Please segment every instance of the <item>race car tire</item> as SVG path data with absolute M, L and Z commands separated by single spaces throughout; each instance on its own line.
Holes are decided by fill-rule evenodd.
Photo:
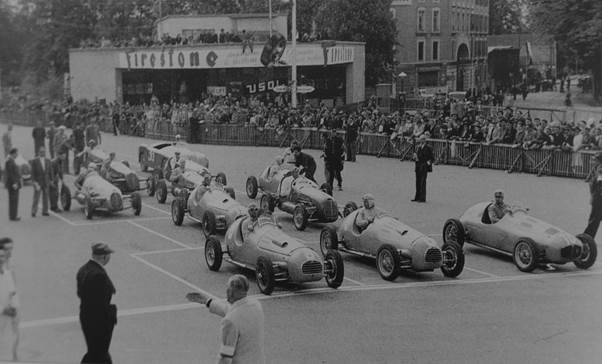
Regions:
M 348 201 L 350 202 L 347 202 L 343 210 L 343 217 L 346 217 L 354 211 L 358 209 L 358 207 L 356 203 L 352 201 Z
M 216 219 L 215 214 L 211 211 L 207 211 L 203 214 L 202 223 L 202 228 L 204 233 L 206 237 L 208 237 L 215 234 L 216 232 Z
M 300 205 L 297 205 L 293 211 L 293 221 L 294 225 L 297 230 L 302 231 L 306 228 L 309 216 L 308 215 L 307 211 L 304 206 Z
M 272 263 L 269 258 L 264 257 L 260 256 L 257 261 L 256 274 L 257 284 L 259 289 L 263 294 L 270 295 L 273 291 L 275 287 L 275 280 L 273 268 Z
M 250 199 L 254 199 L 257 197 L 258 191 L 258 182 L 256 177 L 254 176 L 250 176 L 247 178 L 246 185 L 246 191 L 247 195 Z
M 183 222 L 184 218 L 184 209 L 182 205 L 182 201 L 183 202 L 180 198 L 177 198 L 172 201 L 171 208 L 171 212 L 172 222 L 177 226 L 181 226 Z
M 400 257 L 398 252 L 394 248 L 394 247 L 388 244 L 384 244 L 378 249 L 376 257 L 376 263 L 377 269 L 380 275 L 384 280 L 391 281 L 395 280 L 399 276 L 400 272 Z
M 325 226 L 322 230 L 320 236 L 320 249 L 324 257 L 330 251 L 334 250 L 335 252 L 338 248 L 338 240 L 336 230 L 336 228 L 332 226 Z
M 333 190 L 331 185 L 327 183 L 323 183 L 320 187 L 320 190 L 327 194 L 331 196 L 333 196 Z
M 465 240 L 465 231 L 462 224 L 459 220 L 455 219 L 448 219 L 445 223 L 443 229 L 443 242 L 448 243 L 453 242 L 457 244 L 461 247 L 463 247 Z
M 224 186 L 228 185 L 227 184 L 227 180 L 226 176 L 224 172 L 220 172 L 216 175 L 215 180 L 220 183 Z
M 84 213 L 86 217 L 86 219 L 90 220 L 93 218 L 94 208 L 91 200 L 87 197 L 86 198 L 84 202 Z
M 207 238 L 205 245 L 204 253 L 206 262 L 208 267 L 211 271 L 218 271 L 221 266 L 223 258 L 223 253 L 220 241 L 212 236 Z
M 140 194 L 136 192 L 135 192 L 131 194 L 131 203 L 134 213 L 135 216 L 140 216 L 142 206 L 142 202 Z
M 122 164 L 124 164 L 127 168 L 131 168 L 129 162 L 125 160 L 122 160 Z
M 537 267 L 538 263 L 538 257 L 539 255 L 537 247 L 532 239 L 528 238 L 521 238 L 515 245 L 513 253 L 513 260 L 518 269 L 523 272 L 531 272 Z
M 168 193 L 167 189 L 167 185 L 165 181 L 165 180 L 162 179 L 157 182 L 155 193 L 155 196 L 157 200 L 160 204 L 164 204 L 167 198 Z
M 154 175 L 147 179 L 147 188 L 146 188 L 148 196 L 152 197 L 155 194 L 156 182 Z
M 443 259 L 443 263 L 441 267 L 441 270 L 444 276 L 454 278 L 458 276 L 463 270 L 465 263 L 465 256 L 462 247 L 458 244 L 454 242 L 450 242 L 448 243 L 444 243 L 442 247 Z
M 235 190 L 231 187 L 227 187 L 224 189 L 227 194 L 234 200 L 236 200 L 236 195 Z
M 595 240 L 590 236 L 586 234 L 580 234 L 576 236 L 582 243 L 583 245 L 582 255 L 578 259 L 574 261 L 575 266 L 580 269 L 587 269 L 591 267 L 595 262 L 597 258 L 597 246 Z
M 70 189 L 66 186 L 62 185 L 60 193 L 60 200 L 62 207 L 63 211 L 69 211 L 71 206 L 72 201 L 72 197 Z
M 145 163 L 147 158 L 144 158 L 144 154 L 141 150 L 141 152 L 139 152 L 139 162 L 141 169 L 142 172 L 147 172 L 148 170 L 148 165 Z
M 331 265 L 331 269 L 329 273 L 326 273 L 325 278 L 328 286 L 335 289 L 341 286 L 344 278 L 344 264 L 342 256 L 339 252 L 334 250 L 331 250 L 326 254 L 324 259 L 326 263 Z
M 275 206 L 274 199 L 268 194 L 263 194 L 260 200 L 260 207 L 263 211 L 274 212 Z

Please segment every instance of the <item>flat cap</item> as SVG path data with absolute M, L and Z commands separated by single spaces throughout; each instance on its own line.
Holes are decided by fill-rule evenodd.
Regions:
M 114 249 L 113 251 L 106 243 L 93 243 L 91 249 L 92 247 L 92 254 L 97 255 L 104 255 L 114 253 Z

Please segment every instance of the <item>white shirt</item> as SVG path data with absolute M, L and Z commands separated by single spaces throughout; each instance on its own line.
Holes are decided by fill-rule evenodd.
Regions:
M 0 273 L 0 311 L 10 305 L 14 305 L 13 301 L 16 295 L 16 290 L 13 273 L 8 269 L 4 269 L 3 273 Z

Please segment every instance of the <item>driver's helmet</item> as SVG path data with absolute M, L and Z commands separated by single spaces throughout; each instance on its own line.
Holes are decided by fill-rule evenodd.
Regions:
M 373 195 L 369 193 L 367 193 L 362 196 L 362 200 L 366 208 L 374 208 L 375 206 L 375 200 Z

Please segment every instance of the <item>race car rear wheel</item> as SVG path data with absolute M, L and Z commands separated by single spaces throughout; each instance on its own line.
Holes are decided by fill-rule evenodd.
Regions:
M 443 239 L 444 243 L 448 243 L 453 242 L 457 244 L 462 247 L 465 241 L 465 231 L 462 224 L 459 220 L 455 219 L 448 219 L 445 223 L 443 229 Z
M 91 200 L 87 197 L 86 198 L 84 202 L 84 213 L 87 219 L 90 220 L 93 218 L 94 208 Z
M 309 216 L 308 215 L 307 211 L 304 206 L 300 205 L 299 205 L 297 206 L 296 206 L 293 212 L 293 221 L 294 225 L 297 230 L 302 231 L 306 228 Z
M 320 236 L 320 249 L 324 257 L 327 255 L 329 251 L 338 249 L 338 240 L 336 232 L 336 228 L 332 226 L 325 226 L 322 230 Z
M 597 248 L 595 240 L 590 236 L 586 234 L 580 234 L 576 237 L 583 243 L 581 256 L 577 260 L 573 261 L 576 267 L 582 269 L 587 269 L 591 267 L 595 263 L 597 256 Z
M 64 211 L 69 211 L 71 206 L 72 198 L 71 192 L 68 187 L 63 184 L 60 191 L 60 200 L 62 207 Z
M 275 205 L 274 200 L 269 194 L 263 194 L 260 200 L 260 208 L 264 211 L 274 212 Z
M 203 216 L 202 221 L 202 225 L 203 231 L 206 237 L 208 237 L 215 234 L 216 232 L 216 219 L 215 214 L 211 211 L 206 211 Z
M 224 172 L 220 172 L 216 175 L 215 180 L 225 186 L 227 185 L 227 180 L 226 176 Z
M 146 188 L 146 189 L 148 196 L 154 196 L 155 192 L 156 181 L 155 180 L 154 175 L 147 179 Z
M 155 196 L 157 200 L 160 204 L 164 204 L 167 198 L 168 193 L 167 190 L 167 185 L 165 181 L 165 180 L 160 179 L 157 183 L 156 187 Z
M 320 186 L 320 190 L 327 194 L 331 196 L 333 195 L 333 190 L 331 185 L 327 183 L 324 183 Z
M 343 217 L 346 217 L 354 211 L 358 209 L 358 207 L 356 203 L 352 201 L 348 201 L 350 202 L 347 202 L 343 210 Z
M 234 200 L 236 200 L 236 194 L 234 189 L 230 187 L 227 187 L 224 189 L 227 194 Z
M 341 255 L 338 251 L 331 250 L 326 253 L 324 260 L 326 268 L 328 268 L 325 275 L 325 279 L 328 286 L 335 289 L 341 286 L 344 278 L 344 266 L 343 259 Z
M 257 283 L 258 287 L 263 294 L 270 295 L 273 291 L 275 287 L 275 280 L 272 263 L 269 258 L 259 257 L 257 263 L 256 271 L 256 275 Z
M 526 238 L 521 238 L 516 244 L 514 248 L 513 257 L 514 262 L 518 269 L 523 272 L 531 272 L 537 267 L 538 263 L 538 256 L 539 256 L 537 248 L 535 244 L 532 239 Z
M 131 203 L 134 213 L 135 216 L 139 216 L 141 212 L 142 204 L 142 202 L 140 194 L 136 192 L 135 192 L 131 194 Z
M 255 199 L 257 195 L 258 191 L 258 182 L 256 177 L 254 176 L 249 176 L 246 182 L 246 190 L 247 196 L 251 199 Z
M 394 247 L 388 244 L 384 244 L 378 249 L 376 259 L 376 264 L 378 271 L 380 275 L 384 280 L 391 281 L 395 280 L 399 276 L 400 272 L 400 257 L 398 253 L 394 248 Z
M 461 246 L 454 242 L 445 243 L 442 247 L 443 259 L 441 270 L 444 276 L 454 278 L 458 276 L 463 270 L 465 262 L 465 256 Z
M 179 198 L 177 198 L 172 201 L 171 208 L 171 215 L 173 223 L 177 226 L 181 226 L 183 222 L 184 218 L 184 209 L 182 205 L 183 201 Z
M 205 258 L 208 268 L 213 271 L 218 271 L 220 268 L 222 263 L 223 255 L 221 244 L 217 238 L 213 237 L 210 237 L 206 240 L 204 252 L 205 254 Z

